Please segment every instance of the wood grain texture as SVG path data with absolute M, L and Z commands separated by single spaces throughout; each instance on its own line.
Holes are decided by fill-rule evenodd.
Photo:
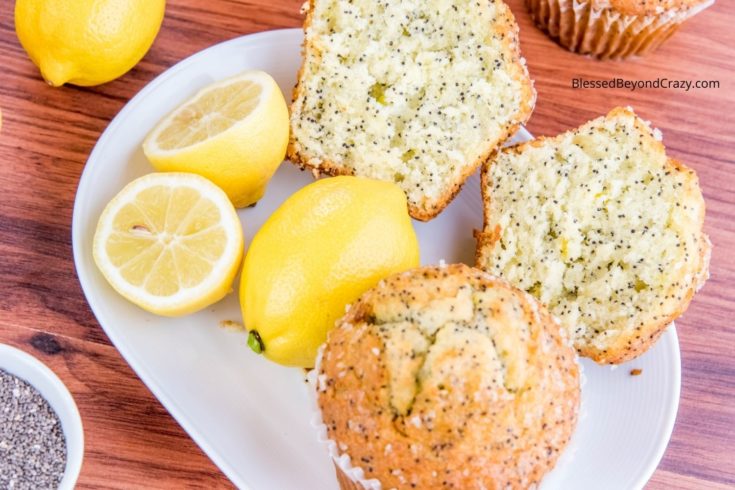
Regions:
M 179 60 L 206 47 L 243 34 L 284 27 L 300 27 L 299 0 L 169 0 L 162 29 L 150 52 L 132 71 L 115 81 L 99 87 L 54 89 L 45 85 L 15 38 L 12 0 L 0 0 L 0 104 L 3 114 L 0 149 L 0 342 L 18 346 L 47 362 L 68 385 L 79 405 L 86 432 L 85 460 L 79 482 L 79 488 L 228 488 L 232 486 L 170 417 L 112 347 L 87 306 L 73 268 L 70 225 L 74 196 L 82 168 L 99 135 L 122 106 L 149 81 Z M 735 52 L 732 29 L 735 24 L 735 3 L 722 0 L 684 25 L 659 51 L 645 58 L 622 62 L 601 62 L 566 52 L 533 26 L 521 0 L 509 1 L 520 25 L 522 49 L 538 91 L 538 104 L 527 128 L 534 134 L 555 134 L 608 111 L 613 105 L 630 105 L 661 129 L 670 154 L 698 171 L 707 204 L 706 230 L 714 243 L 710 281 L 677 323 L 683 359 L 682 399 L 675 430 L 665 457 L 648 486 L 653 489 L 722 489 L 735 487 L 735 466 L 730 458 L 735 451 L 735 328 L 735 162 Z M 679 90 L 572 89 L 574 77 L 593 79 L 621 77 L 631 80 L 655 79 L 718 80 L 719 89 Z

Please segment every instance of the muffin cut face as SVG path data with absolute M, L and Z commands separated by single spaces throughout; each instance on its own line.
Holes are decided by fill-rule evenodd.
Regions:
M 426 221 L 439 213 L 459 190 L 465 179 L 529 117 L 535 101 L 535 94 L 518 46 L 517 25 L 508 7 L 501 0 L 408 0 L 404 1 L 368 0 L 311 0 L 305 24 L 304 59 L 291 108 L 291 137 L 288 154 L 292 162 L 329 174 L 354 174 L 397 183 L 407 194 L 411 216 Z
M 320 365 L 319 403 L 329 436 L 365 471 L 366 478 L 377 478 L 385 488 L 486 488 L 527 487 L 537 482 L 554 464 L 575 426 L 579 401 L 579 373 L 574 351 L 565 341 L 558 323 L 530 296 L 481 271 L 462 265 L 422 268 L 391 277 L 364 295 L 330 333 Z
M 485 230 L 478 234 L 477 266 L 502 277 L 540 299 L 565 324 L 579 352 L 601 363 L 620 363 L 635 357 L 651 346 L 666 326 L 685 310 L 694 293 L 706 280 L 710 245 L 702 231 L 704 203 L 695 172 L 667 157 L 659 133 L 628 109 L 616 108 L 605 116 L 553 138 L 543 138 L 505 150 L 482 170 L 485 208 Z

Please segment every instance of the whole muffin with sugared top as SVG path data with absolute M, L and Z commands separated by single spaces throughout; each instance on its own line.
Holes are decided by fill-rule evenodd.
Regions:
M 328 436 L 363 474 L 338 470 L 341 487 L 360 489 L 366 480 L 383 488 L 462 489 L 522 488 L 537 483 L 553 467 L 576 425 L 580 395 L 579 370 L 574 350 L 569 346 L 557 321 L 533 297 L 480 270 L 459 264 L 447 266 L 419 268 L 388 278 L 359 298 L 329 335 L 318 368 L 317 397 Z

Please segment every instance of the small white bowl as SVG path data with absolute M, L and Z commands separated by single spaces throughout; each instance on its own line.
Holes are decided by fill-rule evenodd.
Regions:
M 16 348 L 0 343 L 0 368 L 30 384 L 45 398 L 59 417 L 66 442 L 67 456 L 65 472 L 59 486 L 59 490 L 73 490 L 81 469 L 84 451 L 84 436 L 81 418 L 74 400 L 66 387 L 53 371 L 36 358 Z

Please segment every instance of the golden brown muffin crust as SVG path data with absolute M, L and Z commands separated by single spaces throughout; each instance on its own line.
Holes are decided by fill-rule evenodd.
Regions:
M 558 323 L 532 297 L 479 270 L 462 265 L 419 268 L 390 278 L 362 296 L 330 334 L 320 364 L 319 404 L 330 438 L 364 470 L 366 478 L 377 478 L 385 488 L 458 489 L 526 488 L 535 483 L 552 467 L 568 441 L 576 423 L 579 401 L 579 370 L 573 350 L 566 342 Z

